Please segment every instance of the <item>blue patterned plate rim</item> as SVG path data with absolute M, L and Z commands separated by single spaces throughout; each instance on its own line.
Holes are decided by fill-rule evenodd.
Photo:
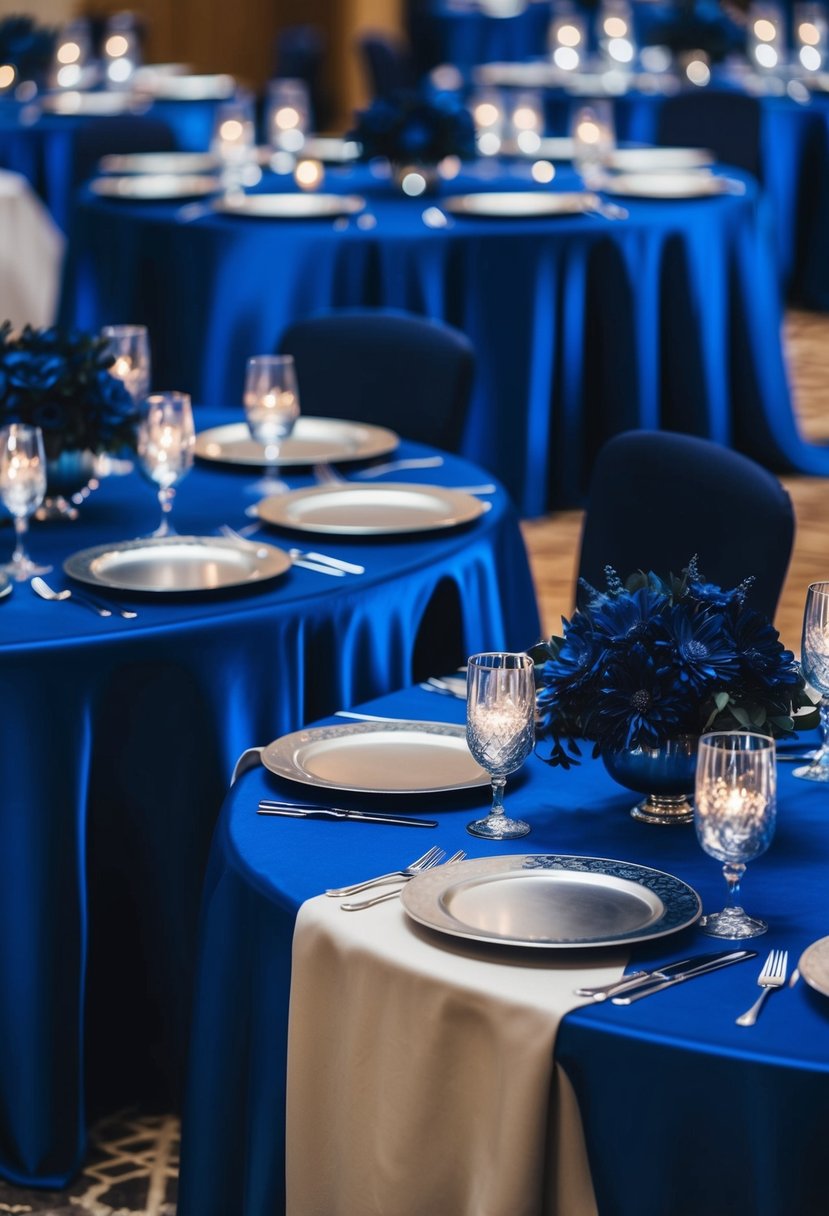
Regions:
M 413 920 L 438 932 L 478 942 L 534 948 L 595 948 L 636 944 L 672 934 L 694 924 L 702 913 L 701 900 L 696 891 L 678 877 L 637 863 L 614 859 L 554 854 L 523 854 L 474 859 L 427 871 L 411 880 L 400 895 L 404 910 Z

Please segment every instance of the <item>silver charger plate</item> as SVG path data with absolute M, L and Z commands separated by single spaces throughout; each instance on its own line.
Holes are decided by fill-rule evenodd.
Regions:
M 665 936 L 694 924 L 701 912 L 701 899 L 690 886 L 669 874 L 630 862 L 599 858 L 559 855 L 513 855 L 463 861 L 451 867 L 451 876 L 439 869 L 416 876 L 404 888 L 400 899 L 407 914 L 418 923 L 445 934 L 474 941 L 522 947 L 593 948 L 632 944 Z
M 0 572 L 0 599 L 4 599 L 10 596 L 13 591 L 13 583 L 9 575 Z
M 370 459 L 393 451 L 400 445 L 397 433 L 383 427 L 343 420 L 300 415 L 290 436 L 282 442 L 278 459 L 273 463 L 280 467 L 300 466 L 321 463 L 337 463 Z M 207 429 L 196 436 L 195 455 L 204 460 L 250 467 L 264 467 L 264 448 L 254 441 L 245 421 Z
M 574 153 L 574 138 L 565 136 L 541 136 L 538 148 L 527 150 L 523 149 L 514 141 L 505 141 L 501 149 L 502 155 L 517 156 L 528 159 L 544 159 L 554 161 L 572 161 Z
M 133 174 L 148 175 L 195 175 L 215 173 L 222 167 L 218 157 L 208 152 L 171 151 L 173 152 L 149 152 L 125 154 L 113 154 L 103 157 L 99 163 L 99 171 L 104 174 L 127 175 Z
M 274 194 L 258 194 L 225 196 L 216 202 L 215 210 L 226 214 L 258 218 L 292 220 L 337 218 L 359 213 L 365 206 L 365 199 L 355 195 L 278 193 Z
M 442 209 L 456 215 L 469 217 L 513 219 L 573 215 L 583 214 L 596 208 L 597 200 L 594 194 L 586 192 L 549 192 L 517 191 L 513 192 L 486 192 L 448 197 L 441 202 Z
M 665 200 L 711 197 L 734 192 L 735 183 L 726 178 L 714 175 L 707 170 L 699 170 L 653 173 L 648 172 L 621 174 L 607 177 L 602 186 L 604 192 L 613 195 L 634 198 Z
M 137 109 L 136 97 L 128 93 L 112 92 L 86 92 L 67 90 L 66 92 L 51 94 L 42 98 L 39 103 L 40 107 L 44 112 L 56 115 L 73 116 L 77 115 L 90 116 L 108 116 L 128 113 Z
M 703 168 L 715 164 L 716 158 L 712 152 L 703 148 L 655 146 L 642 146 L 644 147 L 617 148 L 609 156 L 606 162 L 606 167 L 614 171 L 629 173 L 654 172 L 659 173 Z
M 302 147 L 297 154 L 301 159 L 306 157 L 319 160 L 325 163 L 336 164 L 348 163 L 357 160 L 362 152 L 360 146 L 356 141 L 334 136 L 309 136 L 305 141 Z
M 473 495 L 437 486 L 405 483 L 361 484 L 342 482 L 302 489 L 264 499 L 257 506 L 258 517 L 270 524 L 304 532 L 361 536 L 373 536 L 418 533 L 454 528 L 477 519 L 488 507 Z
M 70 555 L 63 564 L 64 572 L 73 579 L 94 586 L 120 591 L 165 594 L 204 592 L 255 585 L 282 575 L 291 567 L 290 557 L 280 549 L 268 544 L 213 537 L 171 536 L 140 539 L 101 545 Z
M 182 101 L 200 101 L 225 100 L 233 96 L 236 86 L 234 78 L 230 75 L 224 73 L 190 74 L 161 72 L 142 76 L 136 84 L 140 91 L 159 100 Z
M 829 936 L 819 939 L 810 945 L 801 956 L 798 962 L 798 969 L 803 979 L 814 989 L 824 995 L 829 996 Z
M 312 728 L 284 736 L 269 744 L 262 753 L 262 763 L 269 771 L 283 778 L 324 789 L 369 794 L 425 794 L 489 786 L 489 776 L 473 759 L 467 745 L 465 727 L 448 724 L 412 721 L 408 722 L 361 722 Z
M 101 197 L 129 200 L 157 201 L 201 197 L 218 193 L 221 187 L 217 178 L 205 175 L 165 173 L 143 175 L 137 174 L 97 177 L 88 184 L 91 191 Z

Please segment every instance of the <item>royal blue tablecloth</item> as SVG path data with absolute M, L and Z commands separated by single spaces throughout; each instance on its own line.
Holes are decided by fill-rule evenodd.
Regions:
M 772 467 L 829 473 L 829 453 L 802 443 L 794 420 L 780 342 L 781 314 L 766 211 L 750 181 L 737 181 L 744 193 L 682 201 L 625 201 L 631 216 L 619 221 L 582 215 L 523 220 L 457 218 L 437 229 L 423 221 L 429 201 L 402 198 L 363 166 L 327 173 L 326 190 L 363 193 L 374 227 L 323 221 L 286 222 L 234 217 L 162 203 L 143 205 L 83 198 L 77 209 L 62 308 L 63 320 L 90 328 L 117 322 L 147 323 L 151 332 L 156 384 L 190 390 L 195 399 L 213 402 L 239 399 L 246 356 L 275 348 L 288 322 L 317 311 L 352 305 L 389 305 L 440 319 L 465 330 L 476 348 L 477 371 L 462 451 L 504 481 L 524 516 L 582 501 L 595 451 L 608 436 L 630 427 L 664 427 L 706 436 L 746 451 Z M 529 165 L 505 167 L 483 161 L 443 188 L 441 196 L 483 189 L 532 188 Z M 562 188 L 576 188 L 576 177 L 565 169 L 556 178 Z
M 118 1102 L 176 1102 L 183 1068 L 200 888 L 212 828 L 238 753 L 313 719 L 412 680 L 414 667 L 445 647 L 459 663 L 474 649 L 525 647 L 539 630 L 531 579 L 514 509 L 500 489 L 479 522 L 447 533 L 365 541 L 268 534 L 274 543 L 303 545 L 354 558 L 366 566 L 366 575 L 335 578 L 296 568 L 260 591 L 202 597 L 124 598 L 138 619 L 100 619 L 75 604 L 42 602 L 25 582 L 0 604 L 0 760 L 5 782 L 0 817 L 0 1173 L 11 1181 L 61 1185 L 83 1159 L 86 1115 Z M 78 549 L 148 533 L 159 519 L 154 489 L 135 474 L 106 480 L 82 505 L 78 522 L 34 525 L 30 540 L 32 556 L 54 564 L 53 585 L 62 585 L 61 562 Z M 197 466 L 179 488 L 174 517 L 180 533 L 212 535 L 221 523 L 242 526 L 256 473 Z M 449 456 L 442 468 L 407 472 L 407 480 L 453 485 L 481 484 L 482 470 Z M 311 479 L 300 471 L 287 478 L 294 487 Z M 422 446 L 403 445 L 403 454 L 423 454 Z M 207 411 L 199 421 L 215 424 L 218 411 Z M 0 539 L 11 551 L 11 528 Z
M 586 1006 L 564 1017 L 555 1049 L 577 1092 L 600 1216 L 783 1216 L 815 1216 L 826 1211 L 824 1147 L 829 1133 L 829 1001 L 804 985 L 772 996 L 751 1031 L 733 1022 L 757 997 L 756 977 L 769 948 L 788 948 L 791 969 L 806 946 L 829 932 L 825 887 L 829 853 L 829 794 L 824 787 L 796 781 L 781 764 L 778 829 L 769 853 L 749 865 L 742 892 L 747 910 L 769 920 L 769 933 L 754 943 L 759 957 L 626 1007 Z M 588 760 L 569 773 L 549 769 L 534 756 L 507 786 L 507 809 L 532 823 L 532 834 L 516 842 L 483 842 L 464 829 L 486 804 L 486 793 L 425 797 L 407 802 L 412 811 L 439 819 L 437 831 L 410 831 L 378 825 L 266 819 L 255 814 L 258 798 L 297 789 L 260 769 L 245 774 L 227 797 L 216 831 L 204 896 L 194 1030 L 183 1131 L 179 1216 L 273 1216 L 284 1211 L 284 1092 L 292 930 L 299 904 L 327 888 L 393 869 L 426 837 L 450 852 L 463 847 L 471 857 L 530 852 L 599 856 L 642 863 L 675 874 L 698 890 L 706 911 L 723 906 L 725 891 L 719 865 L 700 850 L 692 827 L 661 828 L 637 823 L 627 814 L 636 797 L 610 781 L 601 763 Z M 392 716 L 462 722 L 463 703 L 414 689 L 381 700 L 365 708 Z M 631 963 L 652 965 L 712 949 L 712 940 L 694 928 L 632 951 Z M 428 1163 L 429 1144 L 413 1143 L 410 1150 Z M 386 809 L 406 802 L 375 798 Z

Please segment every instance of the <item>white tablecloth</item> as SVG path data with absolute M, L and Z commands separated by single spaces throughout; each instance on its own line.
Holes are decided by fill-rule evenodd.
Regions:
M 594 961 L 542 951 L 511 952 L 438 938 L 409 921 L 396 899 L 359 913 L 342 912 L 337 901 L 321 895 L 301 906 L 294 934 L 288 1060 L 286 1171 L 289 1216 L 591 1216 L 596 1210 L 577 1106 L 567 1079 L 554 1063 L 554 1041 L 561 1016 L 584 1001 L 572 995 L 575 987 L 612 982 L 624 972 L 625 958 Z
M 11 320 L 16 330 L 28 323 L 36 327 L 51 325 L 55 319 L 64 242 L 63 236 L 23 176 L 6 171 L 0 171 L 0 321 Z

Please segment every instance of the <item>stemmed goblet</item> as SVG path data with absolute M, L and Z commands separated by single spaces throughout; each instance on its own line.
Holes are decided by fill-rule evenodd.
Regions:
M 533 661 L 528 654 L 495 652 L 475 655 L 468 660 L 467 689 L 467 742 L 474 759 L 490 774 L 492 789 L 492 805 L 488 816 L 467 825 L 467 830 L 474 835 L 491 839 L 510 839 L 526 835 L 531 829 L 527 823 L 509 818 L 504 811 L 503 798 L 507 775 L 519 769 L 533 748 L 535 736 L 535 686 Z
M 27 580 L 35 575 L 47 573 L 52 567 L 36 565 L 25 552 L 29 518 L 44 500 L 47 485 L 45 456 L 41 428 L 15 422 L 0 431 L 0 498 L 14 520 L 16 542 L 11 562 L 0 568 L 17 581 Z
M 288 355 L 259 355 L 247 359 L 243 400 L 247 423 L 252 436 L 263 448 L 266 466 L 266 476 L 253 487 L 260 493 L 279 493 L 286 488 L 275 472 L 283 441 L 290 435 L 300 412 L 300 401 L 293 356 Z
M 774 739 L 752 732 L 734 731 L 703 735 L 699 742 L 695 798 L 695 824 L 699 842 L 706 853 L 722 862 L 729 895 L 727 906 L 720 912 L 704 916 L 699 923 L 705 934 L 721 938 L 738 939 L 758 936 L 766 932 L 768 925 L 761 920 L 748 916 L 739 904 L 740 884 L 747 863 L 766 851 L 774 833 L 776 818 L 776 755 Z
M 156 485 L 162 514 L 159 527 L 151 534 L 156 537 L 175 535 L 170 519 L 175 493 L 175 487 L 191 469 L 194 460 L 195 430 L 189 394 L 177 392 L 155 393 L 146 398 L 137 431 L 136 450 L 140 469 L 149 480 Z
M 801 668 L 803 676 L 811 687 L 821 694 L 819 711 L 820 719 L 821 743 L 808 765 L 795 769 L 793 775 L 799 778 L 825 782 L 829 781 L 829 582 L 819 582 L 809 585 L 804 612 L 801 652 Z

